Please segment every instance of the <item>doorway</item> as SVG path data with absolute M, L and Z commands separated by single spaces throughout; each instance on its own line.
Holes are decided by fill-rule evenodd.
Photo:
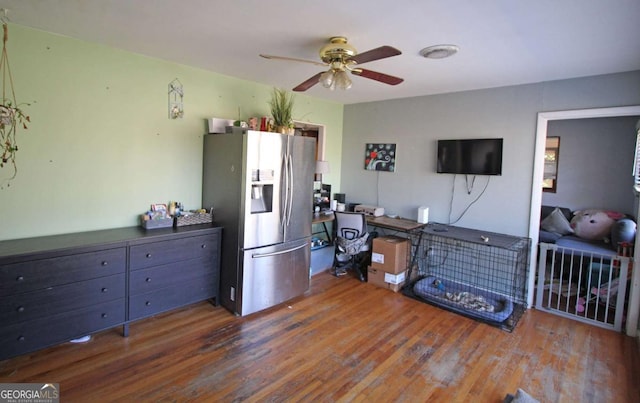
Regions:
M 542 112 L 538 114 L 534 158 L 530 212 L 529 235 L 536 249 L 539 236 L 540 210 L 542 199 L 544 160 L 548 125 L 549 121 L 605 117 L 640 116 L 640 105 L 633 106 L 572 110 L 549 112 Z M 627 317 L 627 334 L 635 336 L 637 332 L 638 315 L 640 296 L 640 289 L 632 289 L 630 296 L 630 307 Z M 530 269 L 528 281 L 528 305 L 532 307 L 535 288 L 535 279 L 537 263 L 537 253 L 531 253 L 529 265 Z M 640 242 L 635 243 L 634 256 L 640 256 Z M 640 277 L 639 269 L 633 269 L 634 278 Z M 638 282 L 632 279 L 632 283 L 638 284 Z M 640 215 L 640 210 L 636 215 Z
M 296 135 L 298 135 L 315 138 L 317 146 L 316 149 L 316 160 L 325 160 L 325 147 L 326 127 L 323 125 L 313 123 L 297 121 L 294 120 L 295 129 Z

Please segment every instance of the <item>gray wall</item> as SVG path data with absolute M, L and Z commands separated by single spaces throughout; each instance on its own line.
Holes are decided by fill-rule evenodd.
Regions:
M 383 206 L 388 212 L 415 219 L 418 206 L 424 205 L 430 207 L 430 221 L 447 223 L 457 219 L 468 206 L 466 214 L 456 223 L 460 226 L 523 236 L 528 235 L 537 116 L 538 112 L 633 105 L 640 105 L 640 71 L 626 73 L 473 91 L 350 105 L 345 106 L 343 135 L 341 192 L 346 193 L 348 202 L 358 202 Z M 458 175 L 454 184 L 454 175 L 435 173 L 436 141 L 440 139 L 496 137 L 504 138 L 503 175 L 493 177 L 479 176 L 465 184 L 465 177 Z M 397 167 L 395 173 L 365 171 L 364 166 L 365 143 L 384 142 L 397 144 Z M 486 184 L 486 191 L 480 196 Z
M 543 204 L 568 207 L 573 210 L 592 208 L 602 208 L 629 214 L 635 214 L 635 194 L 631 191 L 633 184 L 632 170 L 636 137 L 635 127 L 639 117 L 618 117 L 549 121 L 547 135 L 560 137 L 560 150 L 558 164 L 557 193 L 544 192 L 542 199 Z

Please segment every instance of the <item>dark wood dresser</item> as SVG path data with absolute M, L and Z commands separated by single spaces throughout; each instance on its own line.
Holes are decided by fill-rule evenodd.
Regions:
M 123 335 L 127 335 L 130 322 L 210 298 L 217 305 L 219 289 L 220 248 L 222 228 L 204 224 L 175 228 L 145 230 L 138 227 L 123 228 L 4 241 L 0 241 L 0 360 L 12 357 L 123 324 Z

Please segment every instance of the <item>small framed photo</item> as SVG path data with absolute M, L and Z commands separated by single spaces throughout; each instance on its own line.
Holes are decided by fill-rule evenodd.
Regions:
M 151 207 L 151 211 L 158 212 L 162 212 L 166 213 L 167 211 L 167 205 L 165 204 L 152 204 Z

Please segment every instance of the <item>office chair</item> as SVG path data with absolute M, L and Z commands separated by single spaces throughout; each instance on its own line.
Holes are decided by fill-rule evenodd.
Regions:
M 371 263 L 371 258 L 372 240 L 378 235 L 374 232 L 370 233 L 367 230 L 366 219 L 364 213 L 344 212 L 335 212 L 335 236 L 334 238 L 335 246 L 333 267 L 335 276 L 341 276 L 346 274 L 348 269 L 354 269 L 360 280 L 361 281 L 366 281 L 367 266 Z

